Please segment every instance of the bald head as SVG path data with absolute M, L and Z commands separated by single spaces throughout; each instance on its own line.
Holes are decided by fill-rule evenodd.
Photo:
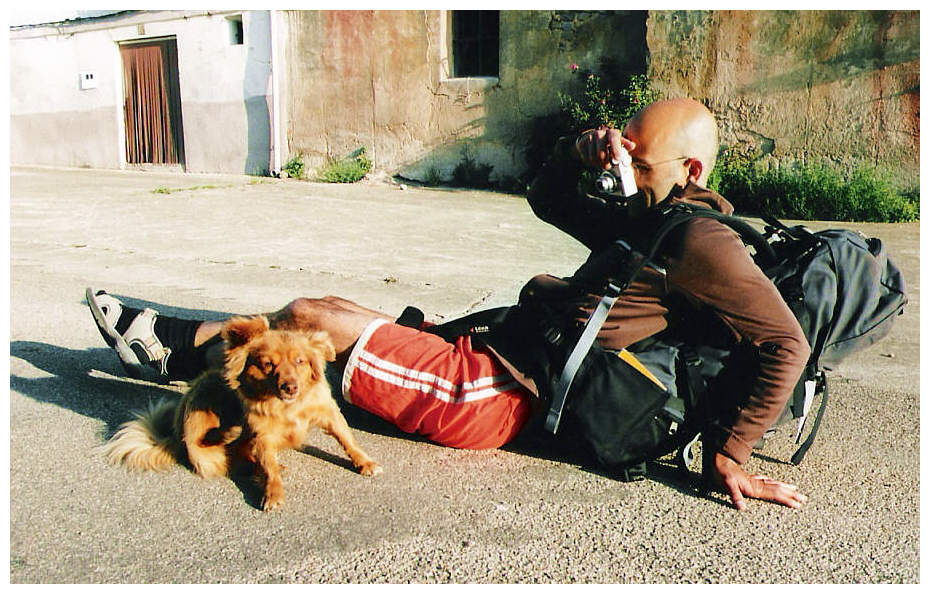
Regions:
M 634 141 L 649 157 L 643 156 L 646 161 L 651 161 L 681 157 L 695 157 L 703 163 L 703 173 L 701 181 L 705 181 L 715 163 L 718 149 L 717 127 L 713 114 L 701 103 L 692 99 L 671 99 L 651 104 L 636 114 L 627 125 L 624 135 Z

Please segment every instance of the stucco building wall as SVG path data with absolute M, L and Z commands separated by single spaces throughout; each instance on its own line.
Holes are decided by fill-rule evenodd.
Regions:
M 115 169 L 120 163 L 119 139 L 122 132 L 119 113 L 116 108 L 121 94 L 121 80 L 114 75 L 120 70 L 118 50 L 103 50 L 98 40 L 105 37 L 98 33 L 67 38 L 56 34 L 26 38 L 13 37 L 10 41 L 10 155 L 12 164 L 64 165 Z M 94 72 L 98 88 L 80 91 L 79 72 Z
M 15 28 L 10 33 L 10 130 L 12 163 L 115 168 L 125 166 L 120 43 L 162 37 L 176 37 L 187 171 L 259 174 L 276 169 L 290 156 L 301 154 L 311 171 L 364 145 L 380 170 L 422 180 L 434 173 L 447 180 L 466 154 L 478 163 L 493 165 L 492 181 L 521 175 L 527 168 L 527 149 L 539 118 L 559 110 L 558 94 L 574 84 L 569 64 L 596 70 L 603 57 L 611 57 L 631 70 L 647 70 L 655 86 L 668 96 L 691 96 L 705 102 L 719 117 L 723 145 L 745 144 L 775 160 L 817 158 L 895 166 L 905 180 L 919 177 L 919 11 L 502 11 L 500 17 L 500 71 L 495 78 L 452 78 L 449 69 L 450 11 L 249 11 L 242 13 L 244 44 L 230 44 L 228 18 L 235 11 L 143 11 L 55 26 Z M 79 90 L 78 74 L 95 72 L 97 88 Z
M 900 175 L 915 183 L 919 177 L 920 94 L 920 29 L 918 12 L 886 11 L 651 11 L 647 26 L 652 80 L 667 96 L 690 96 L 705 102 L 719 117 L 723 145 L 742 144 L 774 160 L 831 160 L 838 163 L 879 165 L 896 169 Z
M 119 47 L 120 43 L 170 37 L 176 37 L 186 170 L 196 172 L 261 173 L 269 169 L 270 131 L 270 51 L 268 11 L 243 12 L 244 44 L 230 44 L 229 11 L 211 14 L 200 11 L 156 11 L 125 16 L 10 31 L 10 133 L 12 163 L 104 168 L 121 168 L 125 161 L 123 110 L 123 76 Z M 81 72 L 93 72 L 97 87 L 82 90 L 78 79 Z
M 719 117 L 723 145 L 744 144 L 774 160 L 827 158 L 839 162 L 895 165 L 905 178 L 917 179 L 919 160 L 919 12 L 858 11 L 502 11 L 500 21 L 500 76 L 494 79 L 450 78 L 448 71 L 448 11 L 307 11 L 288 13 L 291 40 L 288 46 L 288 135 L 290 153 L 303 155 L 311 169 L 364 145 L 380 169 L 423 180 L 431 169 L 447 179 L 464 156 L 494 166 L 492 180 L 521 174 L 526 167 L 525 150 L 535 118 L 558 111 L 558 93 L 571 87 L 570 63 L 595 70 L 603 56 L 613 57 L 633 70 L 640 66 L 666 96 L 690 96 L 705 102 Z
M 301 154 L 311 169 L 364 145 L 378 168 L 422 180 L 433 167 L 447 180 L 465 153 L 479 162 L 493 165 L 492 179 L 518 175 L 525 169 L 525 147 L 534 118 L 558 110 L 558 92 L 569 85 L 571 62 L 595 65 L 607 52 L 622 60 L 644 63 L 645 11 L 617 11 L 602 14 L 573 12 L 563 19 L 560 11 L 502 11 L 500 19 L 500 72 L 497 78 L 451 78 L 448 65 L 449 11 L 288 11 L 288 138 L 291 154 Z M 617 30 L 629 30 L 629 34 L 617 35 Z

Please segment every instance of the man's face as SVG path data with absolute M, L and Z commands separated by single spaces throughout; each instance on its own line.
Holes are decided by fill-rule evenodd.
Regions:
M 641 195 L 630 202 L 630 214 L 638 214 L 665 199 L 676 186 L 683 187 L 687 185 L 689 172 L 688 163 L 690 159 L 661 138 L 651 138 L 638 134 L 638 130 L 628 127 L 623 135 L 637 144 L 630 153 L 636 183 Z

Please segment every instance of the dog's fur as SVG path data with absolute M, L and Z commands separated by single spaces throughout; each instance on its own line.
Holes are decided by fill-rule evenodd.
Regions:
M 233 318 L 224 325 L 222 333 L 226 345 L 225 364 L 222 369 L 208 371 L 195 380 L 180 401 L 164 400 L 137 414 L 135 419 L 122 425 L 104 448 L 108 461 L 138 470 L 165 470 L 177 463 L 188 462 L 196 474 L 206 478 L 229 475 L 240 462 L 255 462 L 264 481 L 263 510 L 268 511 L 283 503 L 284 494 L 277 454 L 279 450 L 302 447 L 311 427 L 320 427 L 339 442 L 361 474 L 371 476 L 381 472 L 381 467 L 359 448 L 331 393 L 324 374 L 326 363 L 335 359 L 335 349 L 326 332 L 302 332 L 269 329 L 268 320 L 263 316 Z

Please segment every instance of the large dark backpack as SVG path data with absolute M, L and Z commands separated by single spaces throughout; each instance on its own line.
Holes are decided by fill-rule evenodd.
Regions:
M 636 248 L 620 240 L 593 254 L 585 264 L 587 277 L 603 275 L 603 298 L 585 326 L 579 329 L 542 304 L 528 301 L 513 307 L 482 312 L 433 328 L 433 332 L 449 338 L 467 333 L 484 342 L 534 380 L 548 406 L 544 427 L 553 434 L 563 428 L 586 444 L 597 463 L 619 479 L 634 480 L 645 476 L 645 463 L 680 448 L 685 465 L 696 437 L 719 419 L 721 395 L 749 384 L 756 355 L 747 347 L 722 348 L 667 334 L 619 353 L 600 348 L 594 340 L 607 311 L 641 271 L 661 252 L 665 239 L 693 217 L 712 217 L 734 229 L 753 253 L 754 260 L 777 287 L 801 325 L 812 349 L 811 357 L 779 422 L 798 419 L 796 439 L 799 444 L 814 397 L 822 395 L 821 405 L 807 439 L 791 459 L 798 465 L 814 439 L 827 402 L 826 370 L 831 369 L 845 357 L 868 346 L 886 335 L 907 301 L 903 277 L 888 257 L 881 241 L 847 230 L 830 230 L 814 233 L 800 226 L 790 228 L 770 216 L 763 234 L 745 220 L 705 208 L 677 205 L 655 213 L 649 245 Z

